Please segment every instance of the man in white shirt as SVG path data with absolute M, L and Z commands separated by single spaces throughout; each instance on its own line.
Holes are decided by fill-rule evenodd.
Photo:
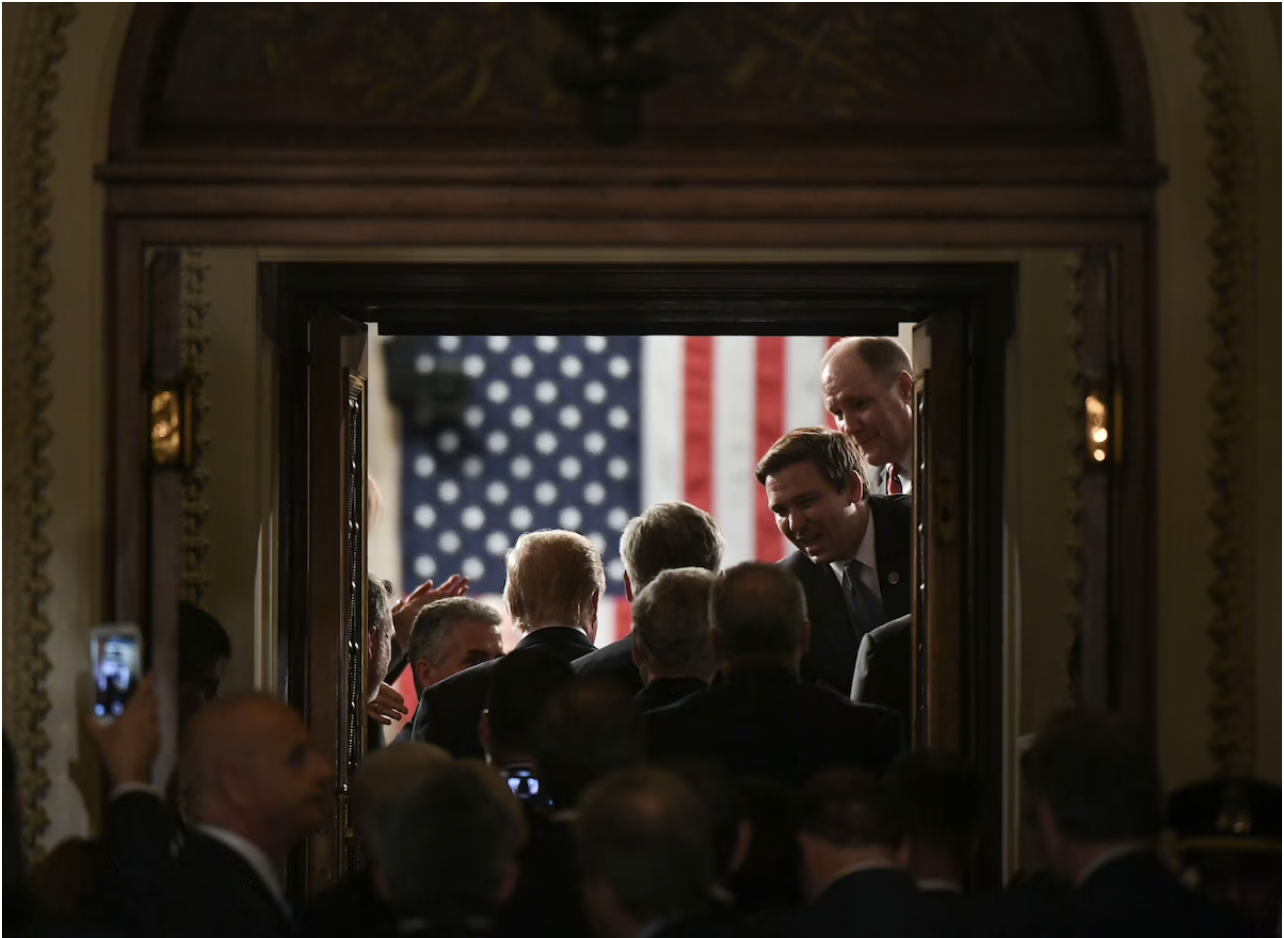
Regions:
M 821 369 L 822 392 L 826 409 L 834 417 L 838 429 L 855 442 L 867 466 L 871 491 L 875 494 L 910 494 L 912 489 L 913 427 L 913 375 L 909 355 L 895 339 L 884 337 L 846 338 L 831 347 L 822 360 Z
M 212 701 L 195 714 L 185 728 L 180 768 L 189 825 L 180 833 L 176 819 L 157 791 L 147 783 L 159 740 L 158 709 L 149 674 L 121 718 L 110 727 L 91 726 L 114 787 L 107 817 L 105 838 L 112 872 L 108 878 L 112 924 L 126 924 L 132 933 L 182 934 L 186 938 L 284 938 L 292 933 L 292 917 L 284 899 L 280 873 L 289 851 L 324 822 L 334 797 L 332 767 L 312 745 L 300 715 L 267 693 L 239 695 Z M 176 856 L 170 844 L 181 840 Z
M 303 721 L 295 711 L 269 694 L 249 694 L 221 699 L 204 707 L 188 726 L 182 754 L 181 775 L 188 796 L 189 832 L 175 865 L 166 906 L 166 926 L 194 936 L 281 936 L 291 934 L 291 917 L 285 902 L 279 873 L 290 850 L 324 822 L 333 798 L 333 769 L 312 744 Z

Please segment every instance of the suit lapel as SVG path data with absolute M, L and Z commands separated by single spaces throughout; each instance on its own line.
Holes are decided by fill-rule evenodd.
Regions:
M 912 558 L 910 540 L 912 532 L 912 504 L 909 496 L 879 496 L 870 498 L 871 517 L 875 527 L 875 546 L 877 570 L 885 617 L 889 620 L 909 614 L 912 576 Z

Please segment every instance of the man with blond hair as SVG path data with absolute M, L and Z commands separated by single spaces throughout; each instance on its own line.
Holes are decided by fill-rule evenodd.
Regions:
M 569 662 L 593 651 L 597 627 L 597 604 L 606 584 L 600 554 L 589 540 L 580 534 L 562 530 L 546 530 L 522 534 L 506 557 L 507 576 L 504 597 L 515 628 L 524 635 L 515 650 L 535 648 Z M 494 661 L 473 666 L 423 690 L 411 738 L 438 745 L 458 757 L 482 758 L 484 754 L 478 729 Z

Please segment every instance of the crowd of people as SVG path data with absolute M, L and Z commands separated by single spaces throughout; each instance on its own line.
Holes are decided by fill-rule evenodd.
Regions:
M 280 873 L 289 855 L 335 811 L 335 777 L 297 712 L 269 694 L 218 696 L 218 674 L 231 648 L 206 622 L 190 616 L 192 662 L 180 666 L 181 760 L 171 792 L 150 787 L 160 728 L 157 695 L 146 677 L 117 721 L 91 729 L 112 785 L 102 837 L 55 867 L 76 875 L 11 875 L 12 787 L 6 750 L 5 926 L 18 934 L 270 938 L 372 935 L 675 938 L 679 936 L 1232 936 L 1278 933 L 1278 888 L 1232 906 L 1181 884 L 1159 859 L 1164 801 L 1154 755 L 1118 717 L 1080 709 L 1053 718 L 1021 758 L 1021 813 L 1043 862 L 999 891 L 981 892 L 975 862 L 984 831 L 996 829 L 994 778 L 948 752 L 907 751 L 910 661 L 905 620 L 910 582 L 908 512 L 907 360 L 888 339 L 840 343 L 826 360 L 822 387 L 840 430 L 801 429 L 777 440 L 757 467 L 765 499 L 798 553 L 780 563 L 723 564 L 724 539 L 712 515 L 680 501 L 655 504 L 628 522 L 619 545 L 634 624 L 629 636 L 595 649 L 597 603 L 605 587 L 602 557 L 589 539 L 565 529 L 525 532 L 508 552 L 504 601 L 522 640 L 504 656 L 495 611 L 466 596 L 466 580 L 425 585 L 395 605 L 381 580 L 369 579 L 369 715 L 375 727 L 409 710 L 383 679 L 397 666 L 410 667 L 419 699 L 415 715 L 393 744 L 367 752 L 348 794 L 348 819 L 364 860 L 361 870 L 292 908 Z M 1275 788 L 1276 883 L 1280 803 Z M 884 493 L 871 495 L 870 464 Z

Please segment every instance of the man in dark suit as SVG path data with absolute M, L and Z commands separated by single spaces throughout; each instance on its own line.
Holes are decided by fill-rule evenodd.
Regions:
M 521 853 L 521 874 L 516 891 L 498 917 L 498 930 L 503 936 L 555 935 L 561 938 L 586 938 L 590 935 L 576 873 L 578 859 L 571 825 L 584 792 L 601 778 L 641 763 L 645 756 L 642 722 L 632 699 L 625 690 L 612 682 L 578 680 L 555 691 L 549 698 L 531 735 L 531 745 L 542 794 L 547 796 L 549 808 L 529 811 L 530 836 Z
M 783 933 L 801 938 L 821 938 L 859 934 L 871 938 L 910 936 L 917 938 L 943 938 L 947 934 L 935 924 L 928 902 L 908 874 L 897 866 L 878 814 L 879 784 L 865 772 L 837 770 L 819 774 L 803 790 L 798 809 L 798 842 L 802 856 L 802 882 L 807 905 L 786 921 Z
M 376 873 L 380 892 L 389 900 L 397 920 L 396 929 L 382 932 L 385 937 L 460 938 L 492 934 L 497 911 L 516 888 L 518 873 L 516 859 L 524 828 L 519 804 L 493 770 L 478 763 L 444 760 L 425 767 L 415 785 L 393 799 L 377 817 L 374 838 L 385 861 Z M 369 929 L 348 934 L 366 933 L 382 938 L 379 931 Z
M 912 504 L 907 496 L 867 496 L 862 467 L 852 440 L 840 433 L 818 427 L 793 430 L 775 443 L 757 465 L 757 475 L 781 531 L 799 550 L 779 563 L 803 584 L 811 630 L 811 647 L 801 669 L 804 679 L 813 679 L 849 697 L 861 638 L 885 622 L 910 613 Z
M 504 597 L 515 626 L 525 636 L 515 648 L 537 648 L 570 662 L 593 651 L 597 625 L 597 605 L 605 580 L 600 556 L 588 538 L 570 531 L 550 530 L 522 534 L 507 556 L 507 579 Z M 472 666 L 424 690 L 416 714 L 411 738 L 436 744 L 458 757 L 483 758 L 484 752 L 478 731 L 493 661 Z
M 159 742 L 158 708 L 150 674 L 121 718 L 113 726 L 92 728 L 114 786 L 108 808 L 105 841 L 110 860 L 103 900 L 94 903 L 94 921 L 132 935 L 187 935 L 196 938 L 236 935 L 240 938 L 284 938 L 294 930 L 283 896 L 279 873 L 288 852 L 323 822 L 333 801 L 333 769 L 312 745 L 300 715 L 271 695 L 240 694 L 207 703 L 188 722 L 182 742 L 180 772 L 187 797 L 186 826 L 181 832 L 159 791 L 146 784 Z
M 167 925 L 173 933 L 202 937 L 235 935 L 246 938 L 287 935 L 292 931 L 291 916 L 284 902 L 279 872 L 291 848 L 322 824 L 332 805 L 334 776 L 332 767 L 310 741 L 308 730 L 297 713 L 270 694 L 249 694 L 210 703 L 190 721 L 180 765 L 191 823 L 183 850 L 179 853 L 166 896 Z
M 633 657 L 646 685 L 634 697 L 640 711 L 645 712 L 677 702 L 690 694 L 707 688 L 717 669 L 713 656 L 708 611 L 710 590 L 716 575 L 702 568 L 680 568 L 663 571 L 642 591 L 633 603 L 634 629 Z
M 853 701 L 887 707 L 896 710 L 907 728 L 911 723 L 913 704 L 912 674 L 913 661 L 912 616 L 905 615 L 882 625 L 868 633 L 862 638 L 857 657 L 850 696 Z
M 874 494 L 910 494 L 912 486 L 913 430 L 913 375 L 909 356 L 899 342 L 889 337 L 846 338 L 830 348 L 821 362 L 821 382 L 826 410 L 834 417 L 839 430 L 853 440 L 868 468 L 869 487 Z
M 1156 759 L 1147 745 L 1114 714 L 1079 710 L 1053 716 L 1021 760 L 1027 807 L 1051 873 L 1075 889 L 1067 929 L 1072 938 L 1108 938 L 1143 935 L 1187 937 L 1251 935 L 1251 930 L 1230 911 L 1185 888 L 1161 865 L 1155 846 L 1162 827 L 1161 788 Z
M 796 578 L 777 564 L 747 563 L 736 566 L 715 581 L 710 600 L 714 655 L 721 663 L 726 681 L 669 706 L 644 714 L 652 756 L 703 754 L 740 776 L 761 776 L 797 786 L 822 769 L 841 766 L 858 766 L 880 774 L 902 749 L 900 719 L 891 711 L 857 704 L 825 688 L 799 681 L 799 661 L 807 646 L 808 629 L 803 592 Z
M 369 861 L 366 866 L 335 886 L 310 898 L 298 917 L 298 934 L 304 938 L 341 938 L 365 932 L 378 934 L 392 931 L 396 923 L 391 907 L 381 894 L 378 880 L 380 867 L 386 863 L 377 834 L 378 814 L 422 781 L 433 764 L 450 758 L 443 750 L 420 743 L 410 742 L 369 753 L 363 760 L 353 782 L 350 804 L 352 824 Z
M 717 874 L 710 819 L 695 794 L 679 777 L 655 767 L 640 767 L 615 774 L 598 783 L 586 794 L 576 825 L 584 907 L 594 933 L 602 938 L 637 938 L 643 934 L 660 938 L 735 935 L 744 933 L 734 907 L 712 901 Z
M 884 776 L 878 803 L 878 814 L 899 866 L 908 873 L 924 896 L 940 929 L 948 934 L 963 936 L 982 933 L 977 912 L 966 893 L 969 871 L 980 842 L 982 822 L 982 789 L 980 777 L 958 756 L 947 752 L 920 750 L 902 755 Z
M 683 502 L 666 501 L 655 504 L 627 524 L 621 536 L 620 550 L 624 571 L 625 596 L 631 603 L 658 574 L 665 570 L 683 567 L 697 567 L 717 573 L 721 567 L 725 544 L 716 520 L 705 511 Z M 633 655 L 633 635 L 631 634 L 578 660 L 574 665 L 577 673 L 589 678 L 615 680 L 632 693 L 640 691 L 644 685 Z

